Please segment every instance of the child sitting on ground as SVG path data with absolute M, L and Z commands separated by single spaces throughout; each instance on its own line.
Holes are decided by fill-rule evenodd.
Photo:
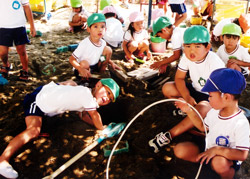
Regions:
M 174 153 L 177 158 L 197 163 L 197 162 L 210 164 L 212 169 L 222 178 L 233 179 L 235 173 L 240 167 L 241 162 L 247 159 L 249 150 L 249 123 L 242 110 L 238 106 L 238 102 L 240 95 L 246 86 L 246 81 L 241 73 L 233 69 L 221 68 L 212 72 L 204 87 L 202 88 L 202 92 L 209 92 L 209 102 L 212 108 L 207 114 L 204 120 L 204 126 L 202 120 L 198 116 L 186 103 L 176 102 L 177 107 L 187 114 L 193 126 L 197 127 L 201 131 L 205 131 L 204 127 L 209 131 L 206 136 L 206 151 L 200 151 L 198 145 L 192 142 L 184 142 L 177 144 L 174 148 Z
M 88 16 L 90 15 L 88 11 L 87 10 L 83 8 L 82 4 L 82 0 L 71 0 L 72 11 L 69 17 L 69 24 L 70 28 L 69 31 L 72 32 L 78 32 L 84 29 L 85 29 Z
M 9 163 L 11 156 L 19 149 L 24 145 L 30 141 L 38 136 L 41 130 L 42 124 L 42 119 L 45 115 L 52 116 L 63 113 L 66 111 L 78 111 L 81 119 L 87 123 L 96 127 L 97 129 L 102 130 L 105 128 L 103 125 L 101 117 L 97 110 L 98 106 L 103 106 L 115 101 L 119 95 L 119 86 L 113 79 L 109 78 L 104 78 L 97 82 L 94 89 L 90 89 L 86 87 L 82 86 L 78 86 L 75 82 L 71 80 L 59 83 L 54 83 L 53 81 L 46 85 L 38 87 L 33 93 L 27 94 L 24 100 L 24 110 L 26 126 L 27 128 L 21 133 L 12 139 L 0 157 L 0 174 L 7 178 L 17 178 L 18 174 L 12 167 Z
M 226 24 L 223 28 L 222 33 L 223 45 L 220 46 L 217 52 L 217 55 L 223 60 L 226 65 L 226 67 L 234 69 L 241 72 L 245 77 L 247 77 L 249 73 L 249 71 L 248 67 L 250 67 L 250 56 L 248 52 L 248 49 L 243 47 L 239 43 L 241 32 L 241 27 L 233 23 L 229 23 L 231 24 Z
M 123 40 L 124 30 L 123 32 L 122 23 L 115 17 L 117 17 L 115 8 L 112 6 L 107 6 L 103 9 L 102 13 L 105 15 L 106 21 L 106 26 L 107 30 L 103 38 L 107 43 L 109 45 L 112 47 L 117 47 L 122 44 L 121 43 Z
M 211 45 L 210 43 L 209 45 L 210 37 L 208 30 L 204 27 L 199 25 L 190 27 L 185 31 L 184 36 L 184 54 L 179 63 L 178 68 L 175 75 L 175 81 L 165 83 L 162 88 L 163 95 L 167 98 L 177 98 L 182 97 L 186 101 L 193 106 L 198 110 L 202 117 L 205 117 L 207 113 L 211 108 L 208 102 L 208 94 L 201 91 L 202 88 L 205 84 L 211 73 L 216 69 L 225 67 L 225 64 L 223 62 L 214 52 L 210 51 Z M 164 146 L 170 143 L 173 138 L 192 128 L 193 127 L 192 123 L 188 117 L 186 117 L 178 124 L 168 131 L 164 133 L 162 132 L 156 135 L 153 139 L 149 141 L 149 145 L 154 148 L 154 152 L 157 153 Z M 186 83 L 185 80 L 188 71 L 192 82 L 193 83 Z M 176 114 L 180 114 L 180 112 L 176 112 Z
M 150 67 L 154 69 L 159 69 L 160 74 L 161 73 L 165 73 L 167 68 L 168 64 L 177 60 L 181 57 L 182 52 L 183 38 L 184 31 L 187 30 L 184 28 L 174 27 L 168 17 L 162 17 L 164 16 L 160 17 L 153 22 L 153 28 L 152 26 L 153 32 L 153 36 L 158 36 L 164 39 L 169 40 L 171 39 L 173 54 L 169 57 L 167 57 L 163 58 L 163 60 L 153 63 Z
M 106 42 L 102 39 L 105 33 L 106 29 L 106 20 L 104 15 L 100 13 L 92 13 L 94 14 L 90 15 L 87 21 L 87 26 L 88 24 L 87 30 L 90 34 L 90 35 L 80 42 L 78 46 L 69 59 L 69 61 L 74 68 L 74 72 L 77 78 L 84 80 L 89 79 L 87 78 L 91 77 L 91 73 L 96 72 L 100 72 L 102 73 L 106 71 L 109 63 L 112 67 L 114 69 L 118 68 L 111 59 L 112 51 L 112 49 L 106 45 Z
M 137 57 L 144 60 L 144 56 L 145 57 L 149 59 L 153 57 L 149 49 L 149 36 L 147 31 L 144 27 L 144 17 L 142 12 L 139 12 L 135 11 L 137 12 L 132 12 L 129 17 L 130 23 L 128 29 L 125 33 L 124 35 L 124 39 L 122 45 L 122 47 L 125 53 L 125 58 L 128 62 L 133 63 L 134 63 L 134 59 Z M 144 52 L 146 52 L 147 56 L 144 55 Z

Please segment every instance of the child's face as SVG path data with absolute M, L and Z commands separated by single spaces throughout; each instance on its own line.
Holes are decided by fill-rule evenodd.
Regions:
M 113 101 L 114 101 L 114 97 L 112 91 L 106 86 L 105 86 L 99 81 L 96 85 L 94 95 L 96 99 L 99 106 L 107 105 L 108 104 Z
M 90 34 L 91 37 L 95 39 L 100 39 L 104 36 L 106 29 L 106 23 L 104 22 L 96 22 L 98 23 L 93 23 L 95 24 L 91 25 L 91 27 L 87 29 Z
M 231 35 L 223 35 L 223 41 L 227 50 L 233 50 L 235 49 L 237 45 L 239 40 L 239 36 Z
M 199 61 L 203 60 L 206 56 L 210 49 L 210 48 L 211 45 L 209 43 L 207 47 L 206 48 L 203 44 L 199 44 L 194 43 L 190 44 L 184 44 L 184 52 L 187 58 L 191 61 L 196 62 L 194 61 Z
M 222 104 L 223 105 L 222 93 L 221 93 L 217 91 L 218 92 L 209 92 L 209 103 L 211 106 L 213 108 L 217 110 L 221 109 L 223 108 Z
M 144 21 L 136 21 L 138 22 L 133 22 L 132 26 L 134 27 L 135 31 L 139 32 L 140 31 L 144 28 Z
M 77 7 L 79 8 L 73 8 L 73 12 L 79 13 L 80 11 L 81 13 L 81 7 Z
M 172 34 L 171 33 L 171 29 L 166 27 L 162 29 L 160 33 L 159 31 L 157 34 L 157 36 L 159 36 L 164 39 L 169 40 L 170 39 Z

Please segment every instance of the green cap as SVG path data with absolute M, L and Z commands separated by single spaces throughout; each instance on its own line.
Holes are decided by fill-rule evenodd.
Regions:
M 90 27 L 92 24 L 100 22 L 106 22 L 106 20 L 104 14 L 100 13 L 94 13 L 92 14 L 88 17 L 87 22 L 88 27 Z
M 78 8 L 82 6 L 82 0 L 71 0 L 71 6 L 74 8 Z
M 101 0 L 100 3 L 100 10 L 103 10 L 106 6 L 110 6 L 112 1 L 110 0 Z
M 169 18 L 164 16 L 159 17 L 156 21 L 154 21 L 152 29 L 153 29 L 153 36 L 155 35 L 164 28 L 169 26 L 172 25 L 172 24 Z
M 184 33 L 184 44 L 199 43 L 209 43 L 210 39 L 210 36 L 208 30 L 203 26 L 199 25 L 196 25 L 192 26 L 186 29 Z
M 119 95 L 119 92 L 120 88 L 116 82 L 111 78 L 105 78 L 100 80 L 103 85 L 108 87 L 112 92 L 114 97 L 114 101 L 113 102 L 116 100 Z
M 241 27 L 238 25 L 234 23 L 232 23 L 224 25 L 223 29 L 222 30 L 222 35 L 225 35 L 226 34 L 240 36 L 241 34 Z

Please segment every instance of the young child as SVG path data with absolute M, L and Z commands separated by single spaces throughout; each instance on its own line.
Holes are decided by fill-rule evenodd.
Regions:
M 176 26 L 176 27 L 180 24 L 187 18 L 187 14 L 186 7 L 184 1 L 186 0 L 168 0 L 168 2 L 170 6 L 171 10 L 175 15 L 175 19 L 174 26 Z
M 222 31 L 223 27 L 227 24 L 234 23 L 240 26 L 243 34 L 245 34 L 250 33 L 249 31 L 250 27 L 250 15 L 248 14 L 241 14 L 239 18 L 227 18 L 223 19 L 216 24 L 213 31 L 212 36 L 212 42 L 216 44 L 214 45 L 220 45 L 224 44 L 221 42 L 223 41 L 221 37 L 222 33 Z
M 9 47 L 13 46 L 13 43 L 16 47 L 16 50 L 19 55 L 22 66 L 22 70 L 20 70 L 19 80 L 28 81 L 28 56 L 26 50 L 26 43 L 29 43 L 29 39 L 28 39 L 25 26 L 26 24 L 26 17 L 30 25 L 30 34 L 34 37 L 36 34 L 32 12 L 29 4 L 29 0 L 17 0 L 15 1 L 0 1 L 0 57 L 3 63 L 1 67 L 0 72 L 4 78 L 8 78 L 8 73 L 10 69 L 10 64 L 8 60 L 8 55 Z
M 105 128 L 103 125 L 101 117 L 97 110 L 98 106 L 103 106 L 115 101 L 119 95 L 119 86 L 113 79 L 109 78 L 104 78 L 97 82 L 94 89 L 90 89 L 86 87 L 82 86 L 78 86 L 74 81 L 67 81 L 60 83 L 54 83 L 53 81 L 46 85 L 38 87 L 33 93 L 27 94 L 24 100 L 24 110 L 26 126 L 27 128 L 21 133 L 12 139 L 0 157 L 0 174 L 7 178 L 17 178 L 18 174 L 12 167 L 9 163 L 11 156 L 19 149 L 24 145 L 30 141 L 38 136 L 41 130 L 42 123 L 42 119 L 45 115 L 52 116 L 63 113 L 66 111 L 78 111 L 81 119 L 91 125 L 95 126 L 97 129 L 102 130 Z
M 212 108 L 207 114 L 204 120 L 204 123 L 208 131 L 209 131 L 206 136 L 206 151 L 200 151 L 198 145 L 191 142 L 186 142 L 177 144 L 174 149 L 174 155 L 178 158 L 192 162 L 209 163 L 214 171 L 222 178 L 234 178 L 235 171 L 237 171 L 240 167 L 241 162 L 247 159 L 249 150 L 249 123 L 242 110 L 238 106 L 238 102 L 240 95 L 246 86 L 246 81 L 241 73 L 233 69 L 221 68 L 212 72 L 204 87 L 202 89 L 203 92 L 209 92 L 209 102 Z M 186 103 L 176 102 L 177 107 L 178 107 L 189 116 L 189 118 L 193 125 L 197 127 L 201 131 L 205 131 L 202 120 L 198 116 Z
M 72 11 L 69 17 L 69 24 L 70 28 L 69 31 L 72 32 L 78 32 L 84 29 L 85 29 L 88 16 L 90 15 L 88 11 L 83 8 L 82 4 L 82 0 L 71 0 Z
M 139 58 L 144 59 L 144 52 L 148 53 L 147 54 L 147 58 L 149 59 L 152 58 L 152 55 L 149 49 L 149 40 L 148 42 L 149 37 L 148 33 L 144 27 L 144 17 L 142 12 L 140 12 L 134 11 L 136 12 L 132 12 L 129 17 L 130 23 L 128 29 L 125 33 L 124 35 L 124 39 L 122 45 L 122 47 L 125 53 L 125 59 L 131 63 L 135 62 L 134 61 L 136 55 Z
M 239 43 L 241 32 L 241 27 L 233 23 L 229 23 L 231 24 L 226 24 L 223 28 L 222 33 L 223 45 L 220 46 L 217 52 L 217 55 L 223 60 L 226 65 L 226 67 L 234 69 L 241 72 L 245 77 L 247 77 L 249 73 L 249 71 L 248 67 L 250 67 L 250 56 L 248 52 L 248 49 L 243 47 Z
M 201 91 L 202 88 L 205 84 L 211 73 L 216 69 L 225 67 L 225 64 L 223 62 L 214 52 L 210 51 L 211 45 L 210 43 L 209 45 L 210 37 L 208 30 L 204 27 L 199 25 L 190 27 L 185 31 L 184 36 L 184 55 L 181 59 L 178 65 L 178 68 L 175 75 L 175 81 L 165 83 L 162 88 L 163 95 L 167 98 L 177 98 L 182 97 L 186 101 L 193 106 L 198 110 L 202 117 L 205 117 L 207 113 L 211 108 L 208 102 L 208 94 Z M 149 141 L 149 145 L 154 148 L 155 153 L 159 152 L 160 148 L 170 143 L 173 138 L 192 128 L 193 127 L 192 123 L 188 117 L 185 117 L 181 122 L 165 133 L 161 132 L 162 133 L 157 134 L 155 138 Z M 192 83 L 186 83 L 185 80 L 188 71 L 189 73 Z
M 192 0 L 193 6 L 194 15 L 199 16 L 207 16 L 207 20 L 211 21 L 212 20 L 213 8 L 213 4 L 212 0 Z
M 107 30 L 103 38 L 107 43 L 109 45 L 112 47 L 117 47 L 122 44 L 124 33 L 123 29 L 122 24 L 116 17 L 117 17 L 115 8 L 112 6 L 107 6 L 103 9 L 102 13 L 105 15 L 106 21 L 106 26 Z
M 166 57 L 161 61 L 156 62 L 151 65 L 150 67 L 154 69 L 159 69 L 160 74 L 161 73 L 165 73 L 166 71 L 167 65 L 174 61 L 178 60 L 180 57 L 182 53 L 183 36 L 186 29 L 173 26 L 169 18 L 167 17 L 162 17 L 164 16 L 160 17 L 155 21 L 153 23 L 153 35 L 155 36 L 159 36 L 164 39 L 169 40 L 171 39 L 172 47 L 173 51 L 173 55 L 169 56 L 171 57 Z
M 112 49 L 106 45 L 106 42 L 102 39 L 105 33 L 106 29 L 106 20 L 104 15 L 100 13 L 92 13 L 94 14 L 90 15 L 87 21 L 87 26 L 88 24 L 87 31 L 88 31 L 90 35 L 80 42 L 80 43 L 75 51 L 74 51 L 69 59 L 70 64 L 75 68 L 75 75 L 76 75 L 78 79 L 79 77 L 84 79 L 83 80 L 87 79 L 91 77 L 91 73 L 96 72 L 103 72 L 107 69 L 107 65 L 110 64 L 115 70 L 116 66 L 111 60 L 112 50 Z

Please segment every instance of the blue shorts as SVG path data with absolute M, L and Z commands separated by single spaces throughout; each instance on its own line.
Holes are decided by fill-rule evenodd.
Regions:
M 26 28 L 24 27 L 20 27 L 18 28 L 0 28 L 0 45 L 10 47 L 12 47 L 14 43 L 16 45 L 14 46 L 26 44 L 30 42 L 27 35 Z
M 193 87 L 191 83 L 186 83 L 186 87 L 187 87 L 190 93 L 190 96 L 192 96 L 198 104 L 200 102 L 203 101 L 208 101 L 209 95 L 198 91 Z
M 184 3 L 182 4 L 170 4 L 171 10 L 173 12 L 175 12 L 179 14 L 183 14 L 186 13 L 186 7 Z
M 34 92 L 31 93 L 26 95 L 23 102 L 24 112 L 25 117 L 28 116 L 39 116 L 43 117 L 45 114 L 36 104 L 35 102 L 37 94 L 40 92 L 43 86 L 39 86 L 41 87 L 36 88 Z

